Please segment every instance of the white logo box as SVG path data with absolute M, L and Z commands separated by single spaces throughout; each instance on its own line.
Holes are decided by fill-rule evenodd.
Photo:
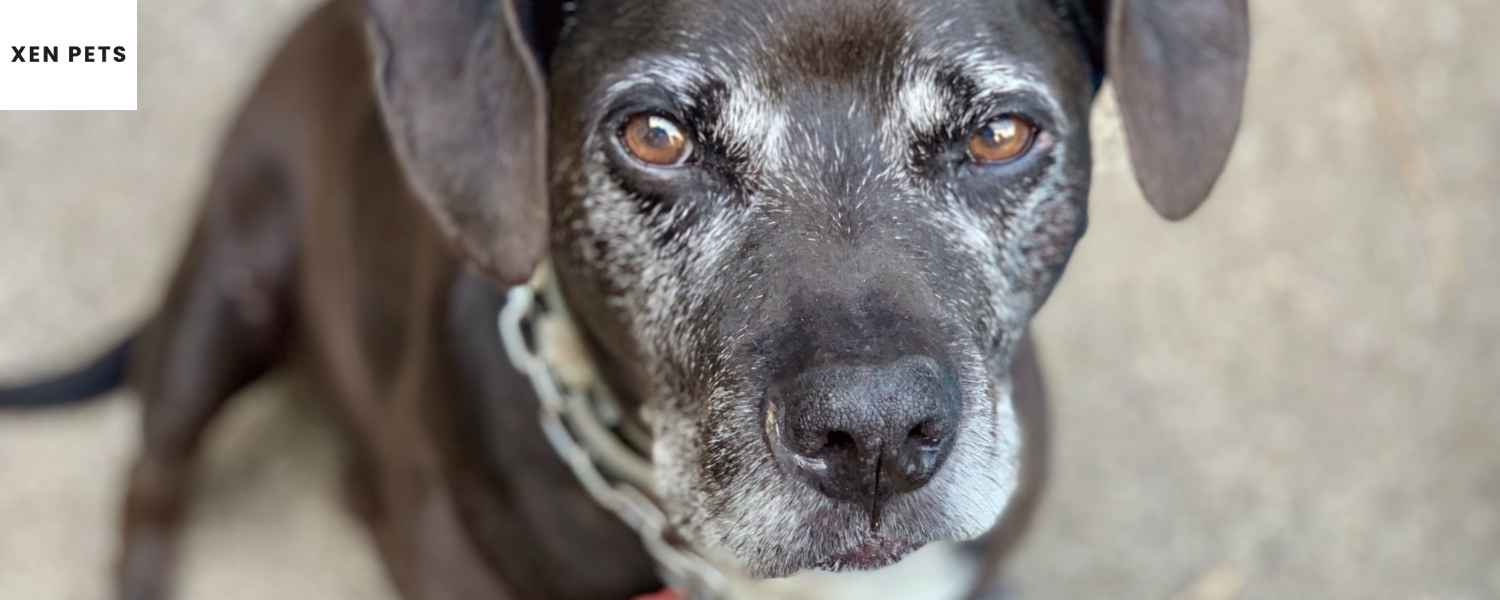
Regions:
M 0 110 L 135 110 L 137 106 L 137 0 L 0 0 Z

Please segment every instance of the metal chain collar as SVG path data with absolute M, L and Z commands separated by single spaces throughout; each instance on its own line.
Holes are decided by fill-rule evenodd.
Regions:
M 498 318 L 498 329 L 511 363 L 529 378 L 540 401 L 540 426 L 550 444 L 594 501 L 612 512 L 638 534 L 648 554 L 653 558 L 666 584 L 690 600 L 722 600 L 730 598 L 731 582 L 725 573 L 704 557 L 672 541 L 665 514 L 646 491 L 652 489 L 651 464 L 624 443 L 603 420 L 619 414 L 608 387 L 597 376 L 548 267 L 541 267 L 528 285 L 511 287 Z

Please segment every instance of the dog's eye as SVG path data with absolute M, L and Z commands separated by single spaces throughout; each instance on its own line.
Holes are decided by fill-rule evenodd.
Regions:
M 973 160 L 982 164 L 995 164 L 1009 162 L 1022 156 L 1030 149 L 1037 134 L 1037 127 L 1024 118 L 1014 115 L 1005 115 L 984 125 L 973 133 L 968 143 L 968 151 Z
M 622 143 L 631 155 L 647 164 L 655 166 L 674 167 L 682 164 L 690 153 L 691 145 L 683 128 L 672 120 L 662 116 L 653 114 L 639 114 L 631 117 L 625 124 L 620 133 Z

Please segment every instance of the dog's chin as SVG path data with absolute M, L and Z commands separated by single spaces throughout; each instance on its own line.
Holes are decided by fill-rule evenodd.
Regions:
M 804 571 L 844 572 L 877 570 L 893 565 L 929 543 L 896 539 L 873 533 L 841 549 L 825 552 L 803 551 L 784 551 L 777 561 L 764 564 L 754 562 L 742 563 L 737 566 L 746 574 L 757 579 L 770 579 L 788 577 Z
M 866 540 L 845 550 L 834 553 L 812 563 L 808 568 L 832 572 L 873 570 L 883 568 L 901 560 L 924 545 L 918 543 L 888 539 L 876 536 Z
M 772 564 L 740 564 L 739 568 L 748 576 L 759 579 L 772 579 L 788 577 L 807 571 L 818 571 L 836 573 L 878 570 L 894 565 L 924 547 L 926 543 L 896 540 L 880 537 L 873 537 L 847 548 L 825 554 L 809 554 L 799 557 L 786 556 Z

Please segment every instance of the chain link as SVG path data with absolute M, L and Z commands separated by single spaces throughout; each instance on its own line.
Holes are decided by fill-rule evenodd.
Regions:
M 638 534 L 648 554 L 654 559 L 666 583 L 690 600 L 724 600 L 730 597 L 731 584 L 725 574 L 705 558 L 674 543 L 668 536 L 669 528 L 665 514 L 640 486 L 649 486 L 649 462 L 633 466 L 631 460 L 620 455 L 624 448 L 603 448 L 597 433 L 605 430 L 593 408 L 597 404 L 613 405 L 607 387 L 599 382 L 582 380 L 574 373 L 563 373 L 549 358 L 545 344 L 560 343 L 544 337 L 568 334 L 571 323 L 556 287 L 550 280 L 550 269 L 543 268 L 529 285 L 511 287 L 498 318 L 498 328 L 506 352 L 513 365 L 530 379 L 541 405 L 539 423 L 549 443 L 594 500 L 613 513 Z M 600 470 L 601 461 L 621 478 L 614 482 Z

